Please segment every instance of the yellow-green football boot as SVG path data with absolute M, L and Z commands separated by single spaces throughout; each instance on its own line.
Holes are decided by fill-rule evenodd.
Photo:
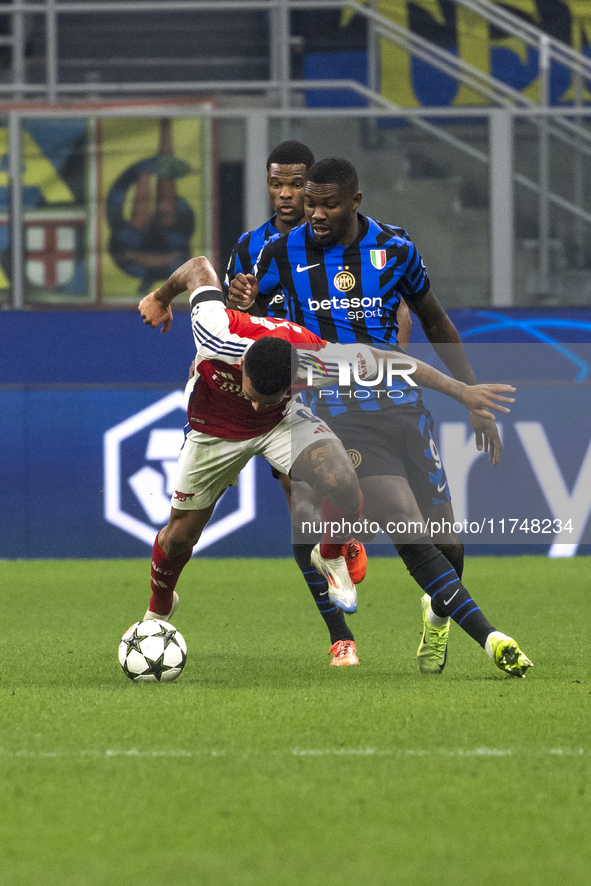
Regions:
M 499 632 L 493 632 L 487 637 L 485 649 L 498 668 L 513 677 L 525 678 L 527 670 L 533 666 L 533 662 L 521 651 L 516 641 L 504 634 Z
M 421 600 L 421 605 L 423 616 L 423 631 L 417 654 L 417 660 L 419 671 L 423 674 L 440 674 L 445 667 L 447 656 L 447 646 L 450 628 L 450 619 L 444 625 L 437 627 L 430 622 L 428 616 L 431 600 L 428 594 L 424 594 Z

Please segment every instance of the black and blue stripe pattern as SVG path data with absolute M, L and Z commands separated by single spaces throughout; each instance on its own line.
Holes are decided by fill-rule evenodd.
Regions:
M 456 571 L 452 568 L 444 573 L 424 587 L 423 590 L 430 595 L 433 602 L 461 627 L 465 620 L 475 612 L 480 612 L 480 609 L 464 587 L 458 577 Z
M 328 584 L 325 578 L 314 569 L 307 570 L 302 570 L 302 574 L 311 592 L 319 611 L 324 614 L 338 610 L 328 595 Z
M 238 273 L 248 274 L 253 272 L 253 268 L 262 250 L 267 243 L 281 236 L 274 223 L 276 216 L 274 216 L 253 231 L 243 233 L 239 238 L 232 251 L 228 264 L 224 281 L 224 294 L 227 298 L 230 283 Z M 286 318 L 285 295 L 280 287 L 270 297 L 266 316 L 282 319 Z
M 395 347 L 398 330 L 396 314 L 402 296 L 410 301 L 419 299 L 429 291 L 430 283 L 420 253 L 404 231 L 360 215 L 360 234 L 350 246 L 333 245 L 325 248 L 316 243 L 307 224 L 296 227 L 289 234 L 269 242 L 263 250 L 254 268 L 259 283 L 260 299 L 269 301 L 279 285 L 286 293 L 288 318 L 330 342 L 347 343 L 368 343 L 388 349 Z M 395 405 L 422 405 L 421 393 L 401 379 L 394 382 L 379 393 L 366 387 L 363 392 L 320 399 L 332 415 L 351 411 L 360 412 L 375 411 Z M 395 399 L 386 394 L 387 389 L 396 390 Z

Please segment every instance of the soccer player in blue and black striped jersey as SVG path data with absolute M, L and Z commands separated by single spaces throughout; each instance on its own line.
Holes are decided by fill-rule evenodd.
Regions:
M 304 221 L 304 186 L 308 170 L 314 163 L 314 156 L 309 147 L 299 141 L 289 140 L 281 143 L 272 150 L 267 159 L 267 189 L 272 216 L 255 230 L 243 233 L 233 248 L 227 268 L 224 284 L 225 295 L 236 274 L 251 272 L 263 247 L 271 240 L 288 233 Z M 310 558 L 313 544 L 305 543 L 301 544 L 294 540 L 293 549 L 294 557 L 329 632 L 331 640 L 331 665 L 344 666 L 358 664 L 355 640 L 342 611 L 336 608 L 329 599 L 326 579 L 311 565 Z M 286 317 L 285 296 L 279 285 L 266 301 L 263 314 L 281 319 Z M 273 474 L 281 484 L 291 511 L 292 503 L 292 485 L 289 477 L 273 470 Z M 309 491 L 300 482 L 294 500 L 301 505 L 304 514 L 310 515 L 310 508 L 304 499 Z M 353 542 L 348 545 L 348 559 L 366 555 L 358 543 Z M 298 522 L 298 513 L 292 513 L 293 521 Z
M 346 160 L 332 158 L 320 161 L 309 169 L 304 191 L 305 223 L 265 246 L 251 275 L 238 274 L 230 289 L 230 302 L 246 310 L 257 300 L 262 308 L 279 286 L 285 291 L 288 318 L 332 342 L 368 342 L 386 349 L 397 346 L 396 312 L 402 297 L 419 320 L 426 335 L 453 376 L 470 385 L 476 380 L 455 327 L 436 299 L 418 249 L 405 231 L 358 213 L 362 197 L 354 167 Z M 411 575 L 423 589 L 423 633 L 417 656 L 421 673 L 441 673 L 446 663 L 450 617 L 481 645 L 502 670 L 521 677 L 531 664 L 514 641 L 492 627 L 461 582 L 464 552 L 460 539 L 451 531 L 434 546 L 427 531 L 427 520 L 452 527 L 454 522 L 447 480 L 432 433 L 432 418 L 424 406 L 420 390 L 398 379 L 379 388 L 347 389 L 332 388 L 317 398 L 316 411 L 333 428 L 353 457 L 365 499 L 364 513 L 384 529 L 390 524 L 414 527 L 407 532 L 388 532 Z M 478 449 L 485 449 L 493 466 L 500 462 L 502 447 L 494 421 L 471 416 Z
M 224 284 L 224 290 L 226 295 L 231 282 L 238 273 L 246 274 L 251 272 L 263 247 L 272 239 L 287 233 L 304 221 L 304 187 L 307 171 L 314 163 L 314 155 L 306 145 L 298 141 L 293 140 L 283 142 L 272 150 L 267 160 L 267 188 L 272 216 L 255 230 L 242 233 L 233 248 L 228 264 Z M 283 291 L 279 288 L 268 301 L 266 314 L 280 318 L 286 317 Z

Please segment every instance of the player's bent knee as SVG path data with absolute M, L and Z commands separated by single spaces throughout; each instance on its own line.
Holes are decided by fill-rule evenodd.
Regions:
M 340 475 L 338 483 L 333 487 L 328 488 L 324 493 L 324 497 L 336 507 L 346 513 L 356 510 L 359 506 L 361 499 L 361 493 L 357 477 L 352 467 L 350 472 L 345 471 Z
M 310 485 L 315 492 L 328 500 L 337 507 L 349 510 L 354 500 L 353 508 L 357 507 L 360 495 L 359 485 L 357 477 L 345 450 L 341 444 L 331 440 L 325 440 L 309 446 L 299 455 L 292 467 L 292 480 L 303 481 Z

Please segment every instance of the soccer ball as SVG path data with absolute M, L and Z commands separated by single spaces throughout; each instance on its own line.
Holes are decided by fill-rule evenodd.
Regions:
M 125 674 L 135 682 L 171 682 L 179 676 L 186 662 L 187 650 L 184 638 L 174 626 L 163 620 L 148 620 L 133 624 L 124 634 L 120 643 L 118 653 L 119 661 Z

